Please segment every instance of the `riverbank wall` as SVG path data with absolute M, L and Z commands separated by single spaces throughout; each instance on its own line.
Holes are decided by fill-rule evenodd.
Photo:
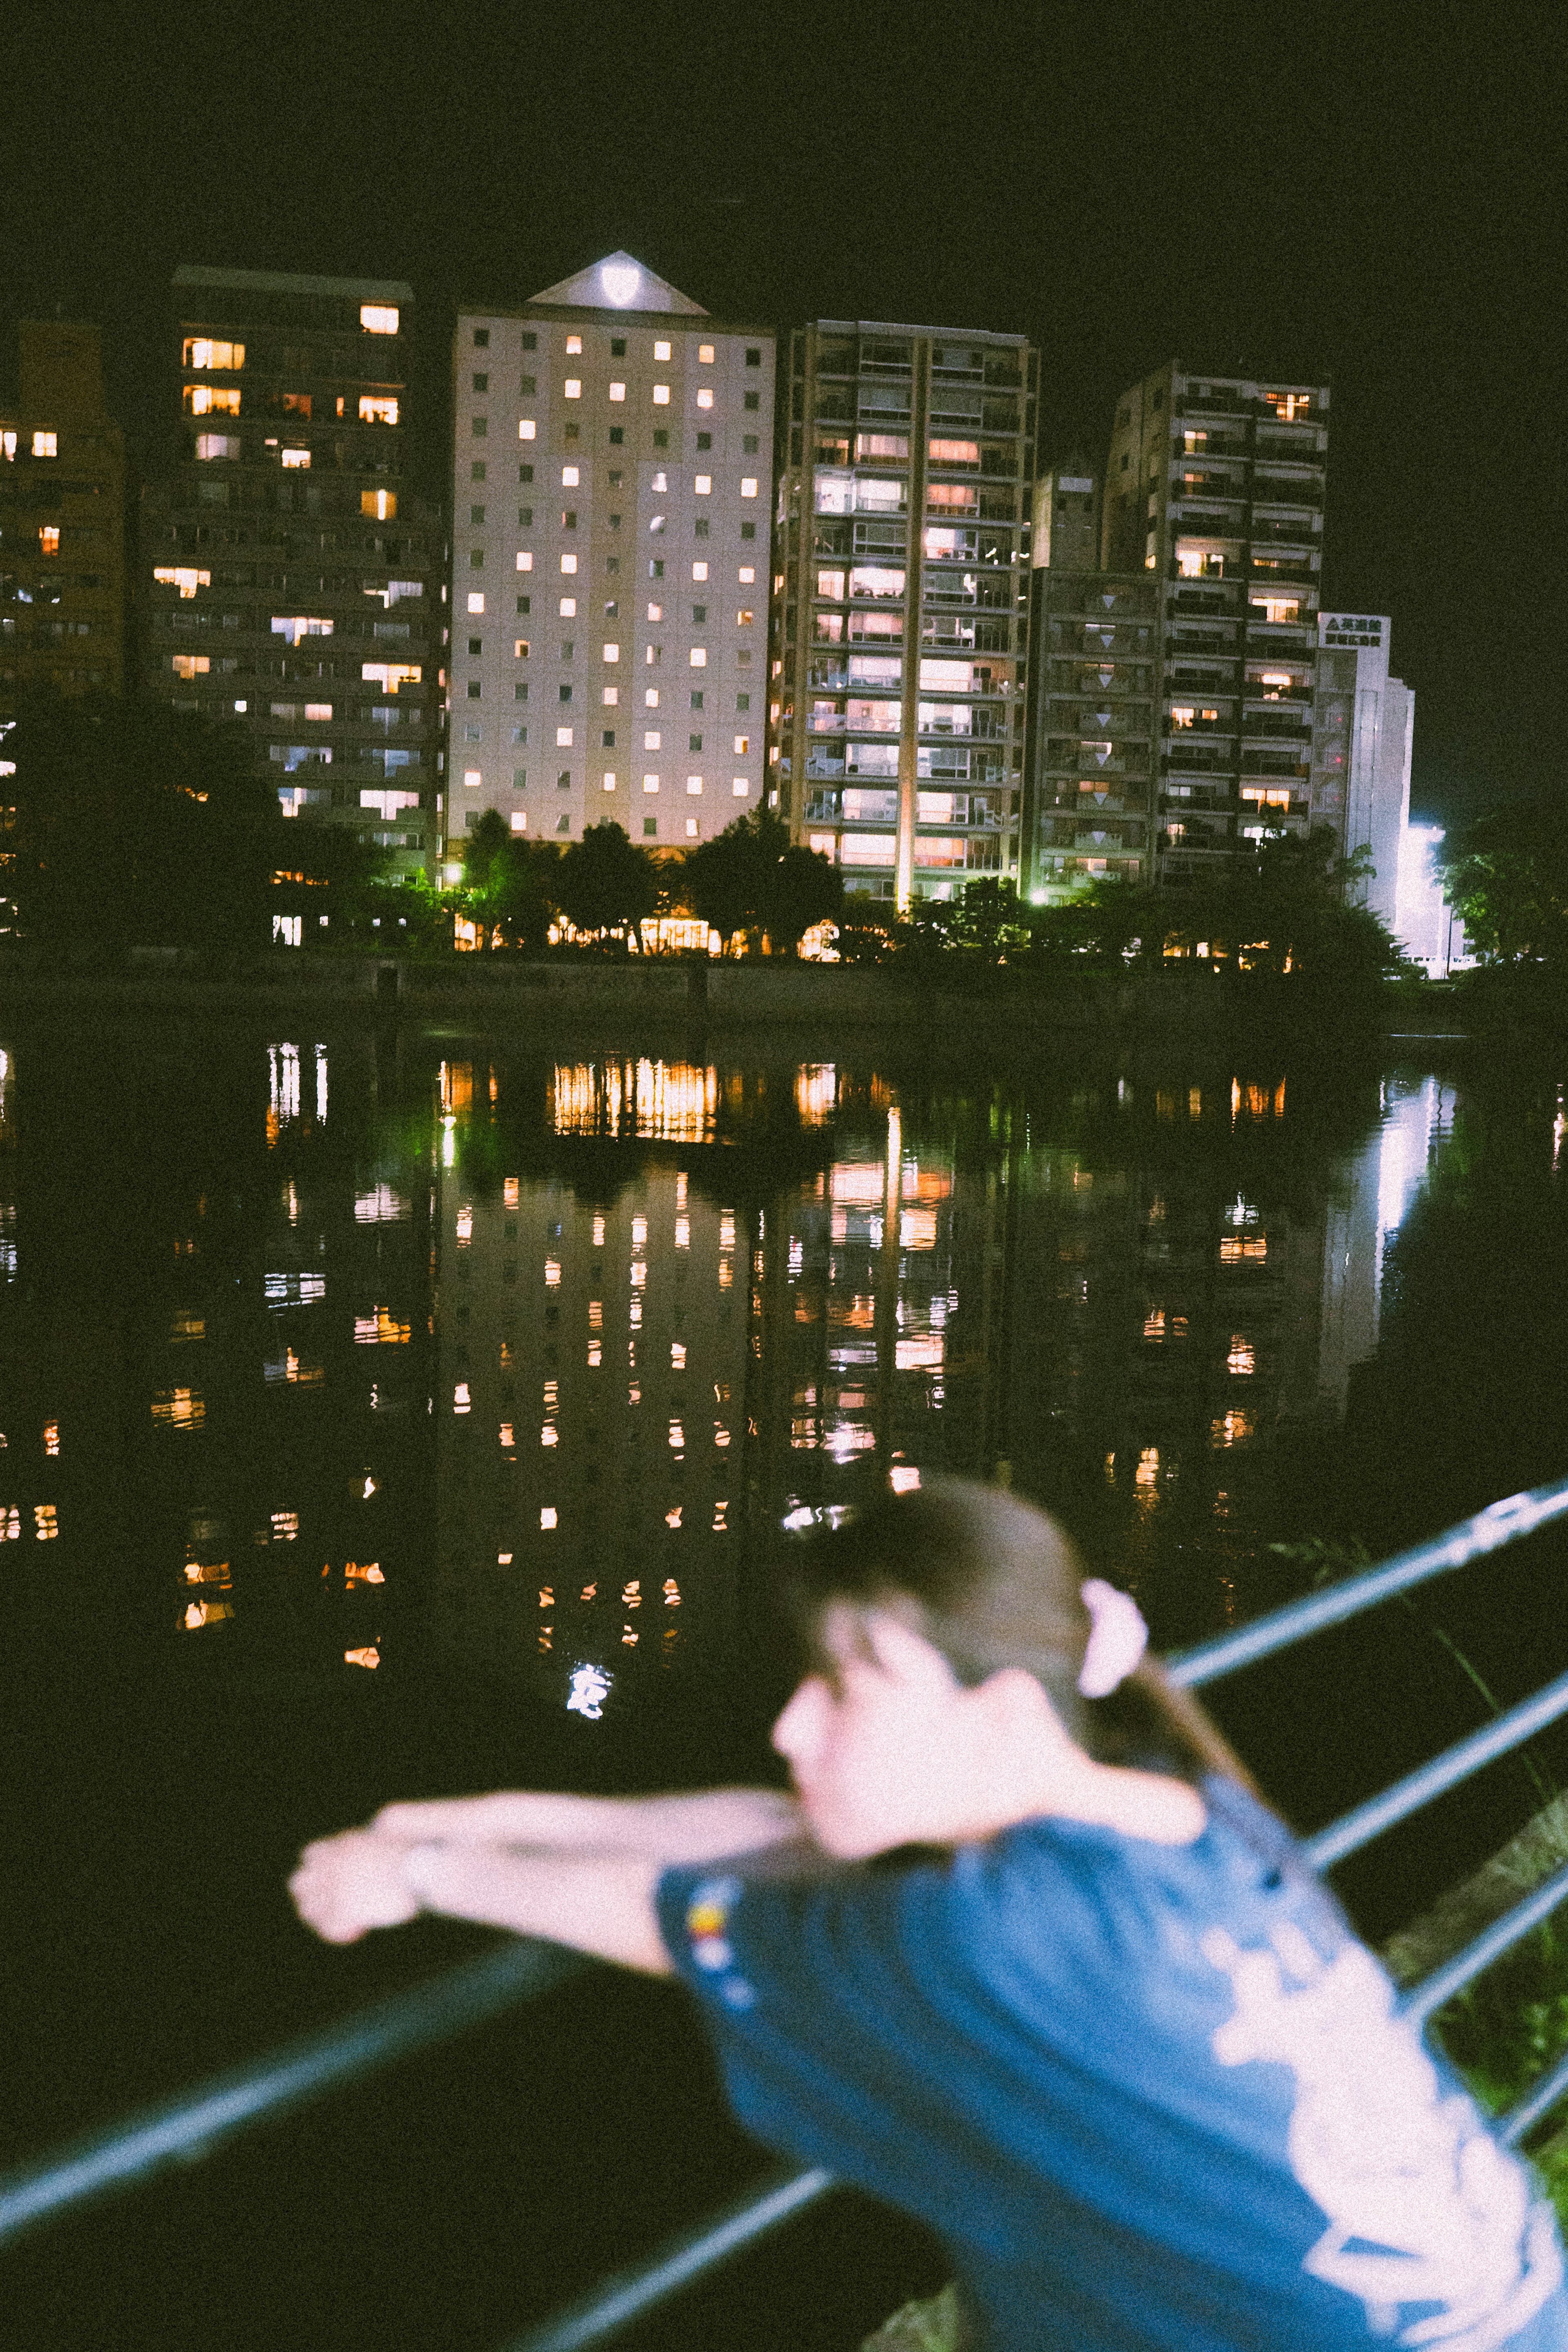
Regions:
M 174 955 L 146 953 L 120 967 L 50 967 L 26 958 L 0 958 L 0 1017 L 8 1012 L 62 1015 L 291 1015 L 483 1029 L 552 1027 L 559 1020 L 715 1031 L 766 1029 L 891 1030 L 1017 1045 L 1035 1038 L 1149 1035 L 1217 1043 L 1239 1032 L 1330 1042 L 1322 1003 L 1298 997 L 1289 982 L 1263 988 L 1202 971 L 1151 975 L 1068 971 L 1044 982 L 997 969 L 968 972 L 950 985 L 940 972 L 910 976 L 897 970 L 766 961 L 727 962 L 679 959 L 528 961 L 479 955 L 434 961 L 279 950 L 204 970 Z M 1451 992 L 1439 986 L 1346 1009 L 1345 1029 L 1368 1039 L 1458 1037 L 1465 1033 Z

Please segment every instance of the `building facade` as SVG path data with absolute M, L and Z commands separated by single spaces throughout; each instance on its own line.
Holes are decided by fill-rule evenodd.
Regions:
M 1144 572 L 1112 573 L 1048 563 L 1032 570 L 1034 668 L 1023 887 L 1037 899 L 1069 894 L 1095 879 L 1148 880 L 1152 873 L 1155 790 L 1155 691 L 1159 618 L 1157 589 Z
M 1129 390 L 1119 402 L 1110 444 L 1103 509 L 1101 568 L 1122 576 L 1142 570 L 1156 583 L 1159 626 L 1157 874 L 1167 880 L 1204 871 L 1269 832 L 1304 830 L 1313 818 L 1313 725 L 1330 394 L 1326 385 L 1197 373 L 1174 361 Z
M 1371 852 L 1373 872 L 1352 887 L 1357 902 L 1368 906 L 1393 929 L 1397 929 L 1401 856 L 1408 825 L 1415 695 L 1389 671 L 1390 621 L 1386 615 L 1320 614 L 1312 794 L 1314 819 L 1333 825 L 1346 855 L 1364 847 Z
M 122 434 L 108 414 L 103 385 L 99 331 L 90 324 L 54 320 L 20 322 L 17 396 L 14 404 L 0 398 L 0 726 L 15 714 L 18 698 L 33 688 L 72 695 L 122 692 L 124 678 L 125 565 L 125 464 Z
M 140 572 L 141 663 L 146 690 L 179 707 L 243 724 L 276 779 L 282 813 L 303 822 L 340 824 L 392 856 L 392 871 L 410 875 L 431 866 L 439 845 L 444 540 L 439 510 L 411 498 L 405 467 L 411 289 L 392 283 L 183 267 L 174 275 L 177 399 L 170 467 L 143 495 Z
M 821 320 L 796 331 L 791 343 L 789 408 L 776 502 L 769 718 L 769 798 L 798 839 L 841 866 L 849 892 L 907 907 L 915 897 L 946 898 L 975 875 L 1018 876 L 1020 854 L 1029 581 L 1038 356 L 1024 337 L 967 330 Z
M 517 307 L 460 308 L 455 343 L 454 531 L 448 855 L 455 858 L 484 811 L 499 810 L 514 832 L 565 842 L 608 820 L 653 849 L 678 851 L 712 837 L 761 802 L 775 338 L 763 326 L 724 322 L 620 252 Z

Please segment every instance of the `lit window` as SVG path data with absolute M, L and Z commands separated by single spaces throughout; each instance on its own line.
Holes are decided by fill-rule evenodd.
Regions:
M 400 311 L 396 306 L 365 304 L 361 307 L 361 326 L 365 331 L 382 334 L 396 334 L 399 331 Z
M 746 499 L 757 498 L 758 486 L 757 478 L 743 478 L 741 484 L 741 496 Z
M 573 741 L 573 730 L 570 725 L 556 729 L 556 740 L 558 747 L 570 748 Z
M 559 567 L 562 573 L 570 575 L 576 573 L 578 567 L 578 557 L 573 551 L 561 554 L 559 561 Z
M 706 561 L 695 561 L 692 567 L 692 578 L 697 582 L 706 582 L 708 577 L 708 567 Z
M 522 551 L 517 552 L 516 559 L 516 568 L 518 572 L 529 572 L 533 568 L 533 553 L 528 551 Z
M 697 796 L 701 794 L 703 787 L 703 778 L 699 775 L 688 775 L 686 779 L 686 789 L 689 796 Z
M 383 489 L 361 491 L 361 514 L 381 520 L 395 520 L 397 513 L 397 493 Z
M 580 468 L 574 465 L 563 466 L 561 476 L 562 487 L 577 488 L 580 483 Z
M 653 404 L 669 404 L 671 395 L 669 384 L 655 383 L 653 389 Z
M 529 654 L 529 641 L 526 639 L 517 639 L 515 643 L 515 657 L 519 659 L 528 658 Z
M 609 387 L 609 397 L 612 402 L 624 402 L 626 394 L 626 386 L 624 382 L 612 382 Z
M 379 662 L 361 664 L 361 678 L 363 682 L 378 684 L 385 692 L 395 695 L 402 685 L 422 683 L 422 669 L 419 665 Z
M 52 555 L 58 552 L 60 542 L 60 530 L 58 526 L 43 525 L 39 527 L 38 534 L 41 552 L 46 555 Z
M 271 633 L 283 635 L 291 646 L 297 646 L 302 637 L 317 635 L 331 635 L 335 625 L 329 616 L 272 616 L 270 625 Z
M 57 436 L 55 431 L 40 428 L 34 431 L 32 437 L 32 455 L 36 457 L 53 457 L 57 456 Z
M 485 598 L 483 593 L 470 593 L 467 597 L 467 610 L 470 614 L 482 614 L 485 610 Z
M 1293 422 L 1306 415 L 1311 407 L 1311 394 L 1305 393 L 1264 391 L 1262 399 L 1280 421 Z
M 705 647 L 695 646 L 691 649 L 689 656 L 690 666 L 694 667 L 705 667 L 706 661 L 706 652 Z
M 732 793 L 734 797 L 747 797 L 750 788 L 747 779 L 744 777 L 736 777 L 733 781 Z
M 312 457 L 308 448 L 283 448 L 280 454 L 282 466 L 287 469 L 308 469 Z
M 482 772 L 476 769 L 465 770 L 464 783 L 465 788 L 479 788 L 482 784 Z
M 696 404 L 699 409 L 712 409 L 714 403 L 714 394 L 712 389 L 706 387 L 698 390 L 696 396 Z
M 740 626 L 751 626 L 754 622 L 754 610 L 750 608 L 737 608 L 737 624 Z
M 245 344 L 205 338 L 186 338 L 183 342 L 183 365 L 188 369 L 199 371 L 239 371 L 245 364 L 246 348 Z
M 613 792 L 616 788 L 616 776 L 614 772 L 604 772 L 602 778 L 603 789 L 607 792 Z
M 644 773 L 643 780 L 643 788 L 645 793 L 657 793 L 660 787 L 660 779 L 658 773 Z
M 654 688 L 645 688 L 644 697 L 645 707 L 654 709 L 659 707 L 660 698 L 659 690 Z
M 737 576 L 740 584 L 754 584 L 756 577 L 755 566 L 739 566 Z
M 737 755 L 747 755 L 749 747 L 748 737 L 737 734 L 734 739 L 734 751 Z
M 208 433 L 198 436 L 196 439 L 196 458 L 203 462 L 237 459 L 241 453 L 241 442 L 237 436 Z
M 619 662 L 619 646 L 617 643 L 607 642 L 602 645 L 601 653 L 603 661 L 607 664 L 614 664 Z
M 568 334 L 565 346 L 568 355 L 580 355 L 582 349 L 582 341 L 580 333 Z
M 184 567 L 155 567 L 153 577 L 158 583 L 176 586 L 182 600 L 194 599 L 198 587 L 211 585 L 211 571 Z
M 535 440 L 537 434 L 537 426 L 534 419 L 521 419 L 518 425 L 518 436 L 520 440 L 528 441 Z
M 183 654 L 176 654 L 172 656 L 172 667 L 174 674 L 182 678 L 189 679 L 198 675 L 206 674 L 210 668 L 210 656 Z
M 661 733 L 657 730 L 645 730 L 643 738 L 643 749 L 658 750 L 661 746 Z
M 653 355 L 656 361 L 668 361 L 671 356 L 672 346 L 669 341 L 654 341 Z
M 697 496 L 710 495 L 712 488 L 712 477 L 706 474 L 695 476 L 695 489 Z
M 512 811 L 510 820 L 512 831 L 518 833 L 526 832 L 527 827 L 527 812 L 519 809 Z
M 657 604 L 650 603 L 647 608 L 647 617 L 650 622 L 657 622 L 662 620 L 662 605 Z
M 618 703 L 618 687 L 611 686 L 602 689 L 601 699 L 604 707 L 616 707 Z
M 1172 706 L 1171 718 L 1173 727 L 1177 729 L 1191 728 L 1195 722 L 1195 708 L 1191 706 Z
M 17 436 L 15 429 L 8 429 L 0 434 L 0 448 L 6 462 L 15 462 L 17 442 Z
M 580 379 L 568 378 L 564 382 L 563 390 L 565 398 L 571 400 L 579 399 L 581 394 L 581 383 Z
M 205 384 L 185 386 L 183 398 L 184 413 L 193 415 L 239 415 L 241 406 L 241 395 L 238 388 L 215 387 Z
M 375 425 L 397 425 L 399 420 L 399 404 L 396 396 L 362 394 L 359 396 L 358 410 L 360 421 Z

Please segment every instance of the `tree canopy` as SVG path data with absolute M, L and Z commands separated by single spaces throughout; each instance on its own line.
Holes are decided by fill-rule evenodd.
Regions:
M 6 808 L 3 888 L 17 934 L 54 947 L 89 942 L 112 954 L 137 943 L 232 948 L 262 945 L 270 935 L 274 872 L 290 863 L 295 832 L 281 817 L 244 731 L 152 705 L 63 699 L 46 695 L 28 699 L 5 741 L 5 756 L 16 772 L 3 780 Z
M 751 812 L 685 856 L 680 880 L 681 894 L 695 913 L 728 940 L 737 933 L 765 934 L 773 949 L 794 951 L 808 929 L 841 913 L 844 896 L 841 876 L 826 857 L 790 843 L 788 825 L 761 809 Z
M 556 903 L 578 932 L 601 934 L 619 930 L 633 931 L 656 908 L 660 892 L 654 860 L 615 822 L 587 827 L 580 839 L 572 843 L 561 858 L 553 885 Z
M 1568 973 L 1568 811 L 1556 800 L 1539 800 L 1495 808 L 1448 832 L 1438 858 L 1451 903 L 1461 918 L 1471 946 L 1485 962 L 1509 966 L 1540 965 Z

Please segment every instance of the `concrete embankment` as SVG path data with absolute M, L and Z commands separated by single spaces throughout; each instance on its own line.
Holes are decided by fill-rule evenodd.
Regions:
M 119 1017 L 236 1015 L 378 1020 L 485 1029 L 631 1023 L 691 1034 L 760 1028 L 820 1032 L 895 1031 L 1013 1049 L 1055 1036 L 1188 1039 L 1207 1045 L 1248 1032 L 1284 1040 L 1325 1042 L 1322 1019 L 1302 1023 L 1288 982 L 1278 994 L 1237 988 L 1205 971 L 1154 976 L 1066 972 L 1043 983 L 1002 971 L 968 975 L 965 986 L 943 985 L 941 974 L 768 961 L 706 963 L 685 959 L 524 961 L 508 957 L 468 956 L 434 960 L 278 950 L 206 969 L 176 956 L 144 952 L 121 967 L 48 967 L 22 954 L 0 959 L 0 1018 L 8 1012 Z M 1384 1018 L 1359 1016 L 1352 1025 L 1364 1038 L 1455 1038 L 1464 1025 L 1448 992 L 1389 1002 Z

